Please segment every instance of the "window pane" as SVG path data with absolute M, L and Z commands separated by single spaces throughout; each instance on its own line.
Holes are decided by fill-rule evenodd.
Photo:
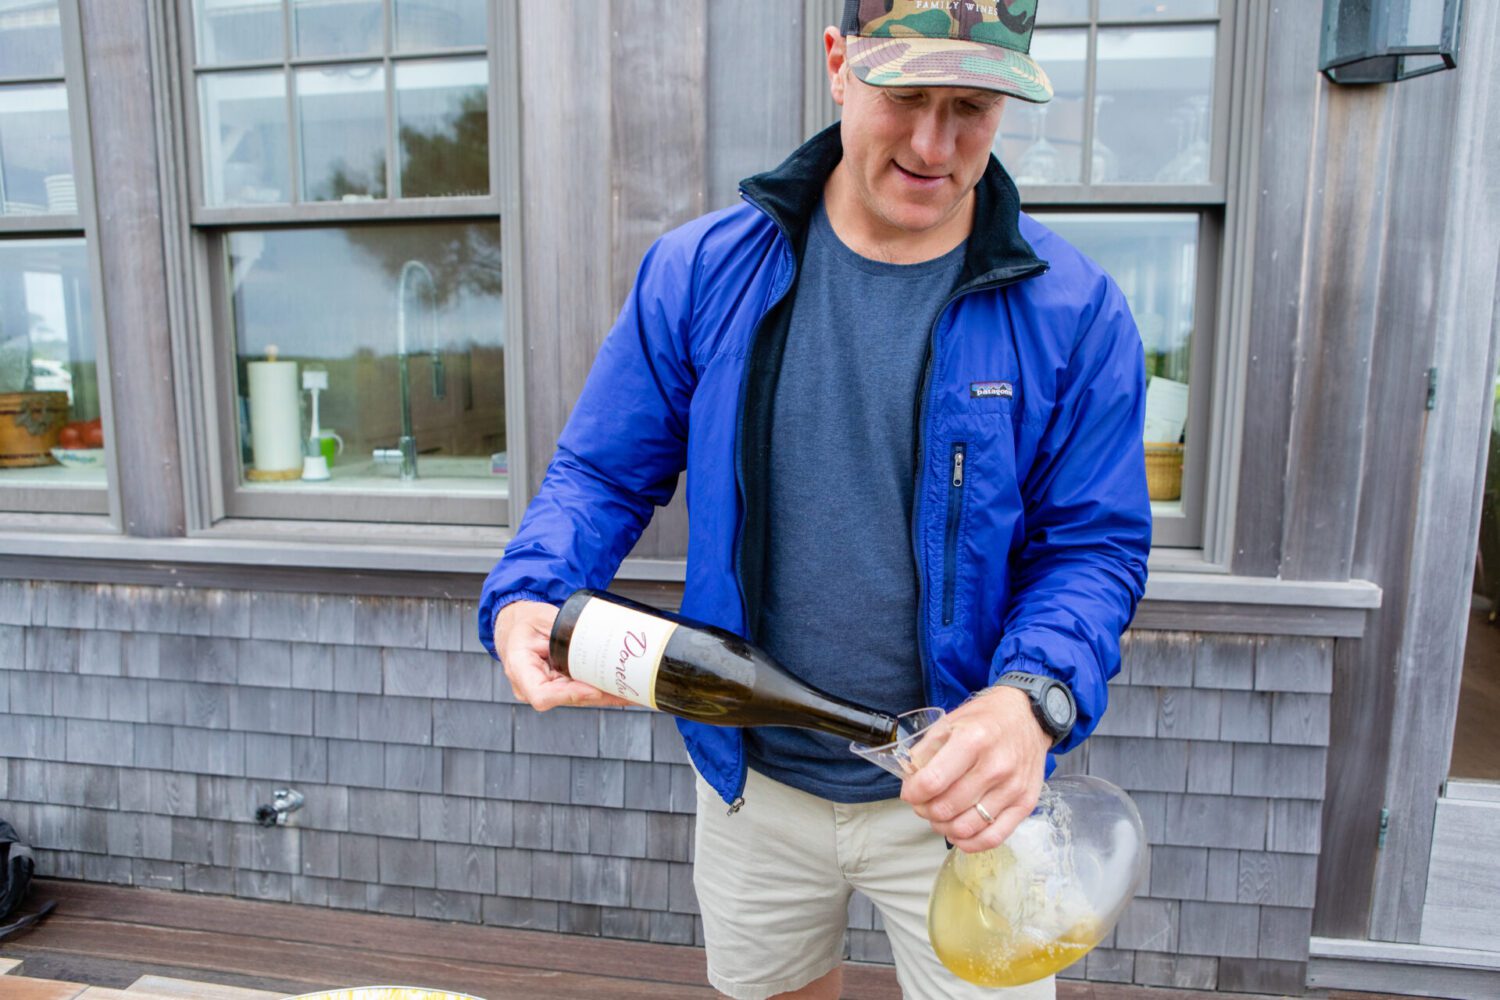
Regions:
M 1117 281 L 1127 299 L 1142 337 L 1148 375 L 1146 441 L 1163 446 L 1161 455 L 1148 456 L 1148 471 L 1153 471 L 1153 501 L 1180 500 L 1180 468 L 1173 468 L 1178 478 L 1176 493 L 1160 476 L 1168 471 L 1161 465 L 1182 457 L 1176 446 L 1184 442 L 1187 429 L 1191 342 L 1195 319 L 1200 221 L 1196 214 L 1087 214 L 1037 213 L 1037 219 L 1096 261 Z
M 1176 19 L 1218 16 L 1218 0 L 1099 0 L 1099 15 L 1101 21 L 1118 20 Z
M 385 70 L 377 64 L 354 66 L 323 67 L 297 71 L 302 199 L 313 201 L 343 200 L 352 201 L 386 197 L 386 145 Z
M 1042 25 L 1063 22 L 1087 22 L 1089 18 L 1089 0 L 1042 0 L 1037 10 L 1036 23 Z
M 1201 184 L 1211 181 L 1212 97 L 1216 28 L 1211 27 L 1100 30 L 1098 36 L 1097 91 L 1101 102 L 1093 155 L 1117 166 L 1112 181 L 1126 183 Z
M 84 239 L 0 240 L 0 488 L 12 485 L 104 485 L 103 430 L 100 424 L 98 377 L 91 325 L 90 287 L 86 245 Z
M 1052 101 L 1042 106 L 1013 100 L 1007 107 L 996 143 L 996 153 L 1018 184 L 1076 184 L 1082 180 L 1085 78 L 1088 38 L 1087 30 L 1052 30 L 1038 31 L 1034 37 L 1031 53 L 1051 78 L 1055 93 Z
M 414 51 L 463 46 L 483 46 L 487 44 L 487 28 L 484 0 L 395 0 L 397 50 Z
M 242 475 L 258 487 L 366 492 L 421 489 L 504 495 L 507 486 L 504 405 L 504 328 L 499 225 L 489 222 L 234 232 L 226 238 L 234 325 Z M 319 395 L 319 425 L 334 456 L 328 481 L 301 480 L 305 442 L 312 433 L 309 394 L 301 390 L 304 372 L 325 372 L 329 387 Z M 397 449 L 403 432 L 401 368 L 408 372 L 407 410 L 417 458 L 417 480 L 402 483 L 399 463 L 376 463 L 376 449 Z M 277 362 L 265 365 L 275 347 Z
M 57 0 L 0 0 L 0 76 L 20 77 L 27 76 L 60 76 L 64 74 L 61 33 Z
M 219 65 L 246 62 L 280 61 L 284 55 L 285 28 L 281 0 L 196 0 L 195 7 L 199 62 L 203 65 Z
M 285 203 L 289 200 L 286 87 L 284 73 L 277 71 L 208 74 L 199 78 L 202 110 L 205 196 L 209 205 Z
M 395 68 L 401 156 L 401 192 L 402 197 L 481 196 L 489 193 L 487 90 L 487 62 L 482 59 L 442 62 L 402 63 Z
M 381 0 L 293 0 L 293 15 L 296 51 L 299 56 L 355 55 L 382 52 L 384 47 L 384 13 Z
M 0 206 L 5 214 L 73 213 L 77 211 L 73 172 L 67 97 L 65 85 L 0 87 Z

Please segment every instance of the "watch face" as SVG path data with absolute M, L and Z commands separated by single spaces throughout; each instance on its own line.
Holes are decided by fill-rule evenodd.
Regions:
M 1045 693 L 1045 710 L 1049 718 L 1060 727 L 1069 724 L 1071 714 L 1067 692 L 1059 686 L 1053 686 Z

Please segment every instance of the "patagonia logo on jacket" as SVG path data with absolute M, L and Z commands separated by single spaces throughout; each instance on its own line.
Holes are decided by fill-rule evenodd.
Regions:
M 1013 398 L 1013 383 L 1006 381 L 991 381 L 989 382 L 975 382 L 970 384 L 970 392 L 971 398 Z

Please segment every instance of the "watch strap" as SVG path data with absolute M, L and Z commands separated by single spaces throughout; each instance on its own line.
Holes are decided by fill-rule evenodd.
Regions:
M 1027 693 L 1031 703 L 1033 714 L 1041 727 L 1052 739 L 1054 747 L 1065 739 L 1071 732 L 1077 718 L 1076 705 L 1071 692 L 1066 685 L 1052 677 L 1020 671 L 1011 671 L 1002 675 L 996 683 L 1001 686 L 1015 687 Z M 1060 689 L 1067 697 L 1070 714 L 1066 724 L 1054 719 L 1044 706 L 1047 693 L 1054 687 Z

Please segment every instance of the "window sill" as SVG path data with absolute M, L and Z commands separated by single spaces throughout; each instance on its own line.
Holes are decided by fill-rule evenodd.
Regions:
M 506 528 L 231 520 L 184 538 L 150 539 L 111 534 L 108 519 L 33 516 L 0 520 L 0 577 L 143 583 L 170 581 L 176 585 L 418 595 L 473 596 L 511 537 Z M 1133 628 L 1340 637 L 1362 636 L 1369 612 L 1381 607 L 1381 588 L 1367 581 L 1322 582 L 1240 577 L 1218 572 L 1188 552 L 1154 554 L 1148 588 Z M 685 562 L 671 559 L 629 559 L 617 579 L 658 589 L 675 590 L 685 579 Z
M 71 467 L 59 465 L 40 466 L 27 468 L 9 468 L 0 470 L 0 489 L 20 487 L 58 489 L 86 489 L 103 491 L 107 489 L 107 473 L 104 464 L 85 467 Z

